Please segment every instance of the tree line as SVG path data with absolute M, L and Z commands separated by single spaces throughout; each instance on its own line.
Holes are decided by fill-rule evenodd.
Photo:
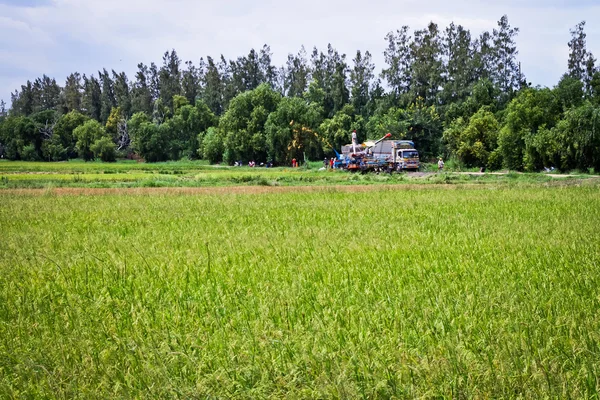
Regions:
M 0 154 L 7 159 L 60 161 L 72 158 L 114 160 L 118 157 L 139 157 L 149 162 L 183 159 L 206 159 L 213 163 L 243 161 L 289 163 L 291 159 L 321 159 L 351 140 L 351 132 L 356 129 L 360 140 L 378 138 L 390 131 L 396 139 L 413 139 L 424 160 L 439 156 L 454 158 L 465 166 L 535 171 L 548 167 L 600 171 L 600 73 L 594 57 L 586 48 L 585 21 L 572 28 L 566 72 L 554 88 L 531 87 L 521 70 L 516 42 L 519 29 L 511 26 L 505 15 L 493 30 L 474 37 L 466 27 L 452 23 L 444 29 L 432 22 L 424 29 L 412 31 L 407 25 L 386 35 L 385 67 L 377 74 L 370 52 L 358 50 L 350 61 L 330 44 L 324 51 L 314 48 L 310 54 L 302 47 L 296 54 L 289 54 L 285 66 L 274 67 L 269 45 L 232 60 L 204 57 L 198 62 L 182 62 L 175 50 L 164 53 L 161 65 L 140 63 L 133 81 L 123 72 L 100 70 L 97 75 L 69 74 L 63 87 L 46 75 L 23 85 L 11 95 L 12 107 L 0 103 Z

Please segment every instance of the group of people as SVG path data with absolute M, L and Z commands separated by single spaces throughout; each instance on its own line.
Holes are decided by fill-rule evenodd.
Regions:
M 335 165 L 335 158 L 330 158 L 332 159 L 325 158 L 324 161 L 324 167 L 327 169 L 334 169 Z
M 262 167 L 271 168 L 274 166 L 274 162 L 272 161 L 270 161 L 265 164 L 266 163 L 260 163 L 258 166 Z M 253 160 L 248 162 L 248 167 L 252 168 L 257 167 L 257 165 L 255 161 Z M 239 161 L 235 161 L 234 164 L 235 167 L 240 167 L 244 166 L 244 164 L 241 160 Z

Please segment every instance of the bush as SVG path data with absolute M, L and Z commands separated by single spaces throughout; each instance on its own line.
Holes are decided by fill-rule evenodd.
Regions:
M 86 161 L 92 160 L 94 156 L 94 152 L 91 147 L 98 141 L 104 137 L 105 133 L 104 129 L 96 120 L 89 120 L 84 124 L 76 128 L 73 132 L 73 134 L 77 139 L 76 147 L 81 157 Z
M 27 161 L 39 161 L 40 159 L 38 154 L 33 144 L 29 144 L 31 145 L 24 146 L 21 155 L 22 160 Z
M 112 162 L 116 161 L 116 146 L 109 137 L 102 137 L 102 138 L 94 142 L 90 149 L 96 158 L 100 158 L 104 162 Z
M 45 141 L 42 145 L 42 151 L 43 159 L 47 161 L 63 161 L 68 159 L 68 150 L 61 144 L 60 140 L 52 140 L 50 141 Z

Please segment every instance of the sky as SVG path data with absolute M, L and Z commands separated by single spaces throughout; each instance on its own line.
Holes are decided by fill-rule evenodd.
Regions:
M 25 83 L 45 74 L 56 79 L 62 87 L 66 78 L 72 72 L 95 74 L 101 69 L 125 71 L 132 80 L 139 62 L 160 64 L 165 51 L 175 49 L 183 61 L 190 60 L 197 64 L 202 56 L 233 58 L 247 54 L 251 48 L 259 49 L 265 44 L 270 45 L 275 66 L 283 65 L 289 53 L 297 53 L 303 44 L 309 54 L 314 46 L 324 51 L 329 42 L 351 62 L 357 50 L 370 51 L 378 73 L 384 66 L 385 34 L 408 24 L 412 30 L 425 28 L 430 21 L 437 23 L 442 30 L 451 22 L 462 25 L 476 35 L 495 28 L 499 19 L 506 14 L 512 26 L 520 28 L 517 43 L 522 70 L 533 85 L 553 87 L 567 69 L 569 30 L 582 20 L 586 20 L 587 48 L 600 59 L 600 0 L 451 0 L 304 0 L 300 1 L 270 0 L 0 0 L 0 97 L 10 106 L 10 93 Z

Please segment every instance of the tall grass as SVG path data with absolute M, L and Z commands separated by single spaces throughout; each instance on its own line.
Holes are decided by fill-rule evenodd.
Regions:
M 183 195 L 19 196 L 0 192 L 0 398 L 368 398 L 443 397 L 466 398 L 589 398 L 598 397 L 600 365 L 600 249 L 597 232 L 600 219 L 598 187 L 503 188 L 490 186 L 459 190 L 442 190 L 433 184 L 430 190 L 378 190 L 362 193 L 327 192 L 187 196 Z

